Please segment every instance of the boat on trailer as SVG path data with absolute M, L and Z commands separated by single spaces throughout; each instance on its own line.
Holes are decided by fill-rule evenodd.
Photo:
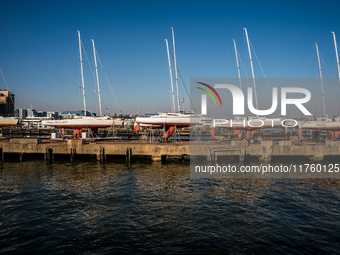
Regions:
M 314 138 L 317 139 L 319 138 L 321 130 L 328 130 L 332 131 L 332 135 L 331 138 L 336 140 L 339 136 L 340 132 L 340 121 L 339 117 L 335 118 L 328 118 L 326 114 L 324 90 L 322 74 L 320 59 L 320 54 L 318 48 L 317 42 L 315 42 L 317 54 L 319 68 L 321 85 L 322 92 L 323 110 L 323 118 L 312 118 L 312 120 L 305 121 L 300 123 L 299 126 L 299 137 L 302 138 L 302 129 L 310 129 L 314 130 Z M 340 81 L 340 71 L 338 54 L 335 34 L 336 33 L 332 32 L 334 41 L 336 56 L 337 63 L 338 69 L 339 79 Z
M 61 128 L 67 128 L 74 129 L 75 133 L 76 133 L 77 137 L 80 137 L 81 130 L 85 128 L 90 128 L 95 133 L 97 133 L 98 128 L 112 127 L 113 121 L 110 117 L 106 116 L 97 116 L 99 117 L 92 116 L 77 116 L 72 119 L 55 120 L 43 121 L 42 124 L 46 126 L 49 126 Z M 86 109 L 85 92 L 82 57 L 81 42 L 80 33 L 78 29 L 79 48 L 81 71 L 82 83 L 83 97 L 84 115 L 87 113 Z M 101 101 L 100 98 L 100 93 L 98 77 L 96 58 L 96 53 L 94 43 L 92 39 L 95 62 L 96 73 L 98 90 L 99 100 L 99 105 Z M 102 115 L 101 112 L 101 104 L 100 107 L 100 115 Z
M 242 117 L 236 117 L 233 121 L 223 120 L 219 120 L 223 123 L 217 123 L 217 127 L 228 129 L 232 129 L 234 132 L 234 136 L 240 135 L 242 131 L 246 131 L 246 138 L 251 144 L 255 141 L 253 137 L 255 130 L 262 129 L 272 128 L 281 126 L 283 118 L 273 118 L 263 117 L 246 116 Z M 248 49 L 252 74 L 253 83 L 256 108 L 258 110 L 259 106 L 258 105 L 258 100 L 255 79 L 254 71 L 251 52 L 247 30 L 248 29 L 244 28 Z M 242 91 L 241 77 L 240 72 L 240 68 L 238 58 L 238 53 L 235 40 L 233 39 L 234 46 L 239 80 L 240 84 L 240 88 Z M 214 127 L 212 130 L 212 136 L 214 136 Z
M 18 118 L 14 117 L 4 117 L 0 116 L 0 127 L 15 126 L 16 126 L 18 122 Z
M 173 132 L 176 128 L 180 128 L 194 126 L 202 123 L 203 116 L 199 114 L 193 113 L 184 113 L 180 112 L 179 94 L 178 90 L 177 67 L 175 48 L 174 31 L 172 27 L 172 34 L 174 54 L 175 74 L 175 78 L 177 90 L 177 104 L 178 110 L 176 113 L 176 108 L 174 90 L 172 72 L 171 65 L 169 48 L 167 39 L 165 39 L 167 50 L 168 61 L 170 77 L 171 88 L 172 102 L 172 113 L 164 112 L 166 113 L 157 113 L 154 115 L 150 116 L 136 117 L 136 122 L 134 129 L 135 133 L 137 133 L 141 126 L 152 128 L 165 128 L 165 133 L 162 138 L 169 138 Z

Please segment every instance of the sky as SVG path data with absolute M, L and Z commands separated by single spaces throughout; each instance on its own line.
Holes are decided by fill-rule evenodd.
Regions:
M 189 100 L 182 79 L 188 91 L 190 90 L 190 78 L 234 78 L 238 76 L 232 38 L 236 41 L 239 53 L 245 69 L 241 68 L 241 76 L 245 78 L 251 76 L 250 65 L 243 27 L 247 28 L 250 41 L 256 53 L 253 52 L 254 71 L 257 78 L 320 78 L 315 45 L 317 40 L 322 60 L 323 78 L 338 78 L 332 31 L 340 38 L 340 23 L 338 17 L 340 2 L 332 1 L 179 1 L 38 1 L 1 1 L 0 16 L 0 65 L 9 89 L 16 97 L 16 108 L 33 108 L 37 110 L 52 111 L 78 110 L 83 108 L 82 98 L 77 30 L 80 31 L 84 49 L 83 56 L 87 110 L 99 113 L 97 90 L 93 74 L 94 64 L 91 38 L 95 41 L 96 47 L 103 69 L 99 66 L 99 78 L 104 113 L 124 113 L 129 114 L 171 111 L 170 83 L 167 53 L 164 39 L 168 39 L 171 52 L 172 48 L 171 26 L 174 28 L 178 69 L 182 78 L 179 83 L 180 98 L 185 98 L 184 109 L 189 110 Z M 326 105 L 327 112 L 331 115 L 337 114 L 338 102 L 334 95 L 340 90 L 339 83 L 325 89 Z M 315 86 L 309 89 L 314 97 L 320 98 L 321 87 Z M 0 89 L 6 89 L 4 81 L 0 79 Z M 260 93 L 259 100 L 269 97 Z M 315 105 L 314 115 L 321 111 Z M 118 105 L 110 89 L 109 83 L 117 100 Z

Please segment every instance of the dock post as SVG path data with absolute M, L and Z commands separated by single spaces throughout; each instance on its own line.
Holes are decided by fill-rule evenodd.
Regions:
M 245 155 L 246 151 L 245 149 L 241 149 L 240 152 L 239 156 L 239 160 L 240 162 L 244 162 Z
M 105 149 L 101 147 L 99 150 L 99 154 L 97 154 L 97 160 L 104 161 L 106 159 L 105 154 Z
M 320 148 L 316 147 L 314 152 L 314 156 L 313 156 L 309 159 L 313 162 L 320 162 L 324 160 L 324 152 L 323 148 Z
M 209 152 L 207 157 L 207 161 L 210 162 L 212 161 L 211 149 L 209 149 Z
M 214 165 L 215 165 L 216 158 L 216 154 L 214 150 L 211 154 L 211 164 Z
M 127 148 L 126 151 L 126 164 L 130 165 L 131 160 L 132 150 L 131 148 Z
M 54 159 L 53 153 L 53 149 L 51 148 L 46 148 L 44 157 L 46 161 L 47 160 L 52 161 L 53 157 Z
M 23 158 L 23 152 L 20 152 L 19 155 L 20 162 L 22 162 Z
M 70 158 L 72 163 L 74 160 L 75 155 L 76 151 L 76 149 L 72 148 L 70 148 Z
M 129 158 L 129 151 L 127 147 L 126 152 L 126 164 L 128 164 Z
M 267 141 L 261 141 L 262 151 L 262 156 L 260 156 L 259 160 L 263 162 L 271 162 L 271 160 L 273 152 L 273 141 L 269 141 L 265 140 Z

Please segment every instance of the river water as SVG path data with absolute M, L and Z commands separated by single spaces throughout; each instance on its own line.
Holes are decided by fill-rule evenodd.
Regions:
M 12 160 L 5 160 L 0 166 L 0 254 L 102 254 L 167 253 L 196 254 L 206 253 L 259 254 L 268 253 L 285 254 L 340 253 L 340 179 L 190 179 L 189 163 L 170 162 L 166 163 L 133 162 L 132 166 L 128 167 L 123 163 L 106 162 L 102 163 L 90 160 L 77 160 L 73 163 L 61 160 L 50 163 L 40 160 L 29 160 L 19 163 Z

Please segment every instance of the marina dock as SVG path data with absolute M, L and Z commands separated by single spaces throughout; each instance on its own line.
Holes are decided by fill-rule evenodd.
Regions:
M 53 160 L 55 156 L 69 156 L 72 161 L 78 157 L 83 156 L 95 156 L 97 160 L 103 161 L 112 156 L 116 156 L 125 157 L 127 164 L 134 156 L 141 157 L 148 157 L 154 161 L 166 160 L 167 157 L 178 157 L 183 159 L 188 156 L 199 157 L 204 157 L 209 161 L 214 161 L 223 156 L 233 157 L 238 158 L 240 162 L 244 161 L 247 157 L 255 157 L 262 161 L 270 162 L 273 157 L 305 157 L 313 161 L 321 161 L 328 156 L 335 157 L 340 156 L 340 141 L 327 140 L 324 142 L 305 142 L 281 140 L 283 141 L 264 140 L 259 143 L 250 144 L 246 141 L 239 140 L 229 141 L 207 140 L 209 141 L 182 141 L 165 143 L 157 142 L 149 143 L 148 141 L 108 140 L 101 141 L 80 139 L 71 139 L 56 141 L 48 139 L 34 138 L 12 138 L 0 140 L 0 150 L 3 160 L 9 155 L 18 155 L 18 159 L 22 160 L 31 156 L 36 155 L 44 156 L 45 159 Z

